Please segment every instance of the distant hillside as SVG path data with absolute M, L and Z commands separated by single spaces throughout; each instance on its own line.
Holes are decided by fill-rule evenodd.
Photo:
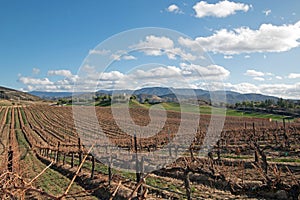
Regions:
M 0 86 L 0 99 L 10 100 L 14 100 L 31 101 L 38 101 L 42 99 L 38 97 L 27 93 L 12 89 Z
M 229 104 L 234 104 L 238 102 L 249 101 L 264 101 L 268 99 L 270 99 L 276 101 L 280 98 L 277 97 L 259 94 L 242 94 L 237 92 L 227 91 L 212 91 L 210 92 L 206 90 L 198 89 L 177 89 L 157 87 L 151 87 L 149 88 L 144 88 L 134 91 L 134 93 L 132 94 L 139 95 L 152 95 L 157 96 L 163 99 L 176 99 L 176 97 L 174 93 L 176 93 L 178 97 L 183 98 L 183 97 L 187 98 L 192 97 L 195 95 L 197 96 L 198 100 L 203 100 L 208 102 L 211 100 L 211 96 L 213 95 L 215 100 L 216 99 L 220 99 L 224 97 L 224 94 L 226 98 L 226 102 Z M 124 93 L 126 93 L 125 90 Z
M 211 95 L 213 95 L 215 99 L 221 99 L 224 95 L 224 91 L 214 91 L 210 92 L 206 90 L 198 89 L 179 89 L 159 87 L 149 87 L 133 91 L 131 90 L 100 90 L 96 92 L 95 96 L 100 96 L 104 94 L 110 95 L 115 94 L 132 94 L 137 96 L 140 101 L 144 101 L 146 99 L 150 99 L 156 101 L 178 101 L 174 93 L 176 93 L 178 98 L 179 97 L 184 99 L 188 99 L 196 95 L 198 99 L 203 101 L 210 102 L 211 98 Z M 249 93 L 251 94 L 243 94 L 236 92 L 229 91 L 225 91 L 226 103 L 230 104 L 234 104 L 240 102 L 247 101 L 251 102 L 252 101 L 257 102 L 264 101 L 268 99 L 275 100 L 273 101 L 277 102 L 279 98 L 277 97 L 259 94 Z M 40 92 L 34 91 L 29 93 L 38 96 L 45 99 L 57 99 L 67 97 L 71 98 L 72 94 L 71 92 Z M 219 101 L 223 101 L 223 99 Z
M 50 92 L 36 91 L 32 91 L 30 92 L 29 93 L 29 94 L 40 97 L 40 98 L 44 99 L 48 99 L 55 100 L 61 98 L 67 97 L 71 97 L 72 96 L 72 92 Z

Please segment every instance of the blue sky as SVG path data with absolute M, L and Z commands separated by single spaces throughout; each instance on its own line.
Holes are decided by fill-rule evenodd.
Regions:
M 0 85 L 22 90 L 71 91 L 79 68 L 85 64 L 84 60 L 99 43 L 114 35 L 127 30 L 146 27 L 159 27 L 171 29 L 178 31 L 190 37 L 189 40 L 185 40 L 185 45 L 197 44 L 204 48 L 213 61 L 215 67 L 210 67 L 211 73 L 222 79 L 222 88 L 229 90 L 245 93 L 255 92 L 287 98 L 300 99 L 300 69 L 299 65 L 300 45 L 300 0 L 285 1 L 275 0 L 271 2 L 267 0 L 243 0 L 211 1 L 141 0 L 83 1 L 44 1 L 30 0 L 26 1 L 0 0 L 0 64 L 2 71 L 0 75 Z M 184 68 L 190 67 L 180 62 L 172 63 L 177 69 L 166 67 L 166 74 L 172 74 L 172 69 L 181 74 Z M 116 70 L 105 73 L 114 81 L 118 77 L 124 77 L 124 72 Z M 149 37 L 148 44 L 158 39 L 162 44 L 168 40 L 162 35 L 158 37 Z M 209 83 L 213 89 L 220 89 L 218 81 L 212 79 Z M 206 87 L 201 83 L 197 83 L 192 79 L 193 87 Z M 152 55 L 154 61 L 159 63 L 161 55 Z M 149 66 L 144 72 L 158 74 Z M 138 54 L 134 54 L 130 60 L 136 63 Z M 165 80 L 169 77 L 160 74 Z M 125 58 L 122 65 L 126 65 Z M 109 88 L 107 84 L 102 86 Z

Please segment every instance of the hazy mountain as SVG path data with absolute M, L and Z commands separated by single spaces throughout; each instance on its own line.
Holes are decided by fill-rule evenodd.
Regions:
M 264 101 L 268 99 L 272 99 L 272 100 L 276 101 L 280 98 L 277 97 L 251 93 L 249 94 L 242 94 L 237 92 L 227 91 L 214 91 L 210 92 L 206 90 L 198 89 L 183 89 L 185 88 L 180 89 L 159 87 L 146 87 L 148 88 L 143 88 L 135 91 L 131 90 L 100 90 L 96 92 L 96 95 L 106 94 L 110 95 L 115 94 L 132 94 L 138 96 L 152 95 L 159 98 L 171 101 L 176 99 L 176 94 L 178 98 L 183 98 L 187 99 L 193 97 L 196 95 L 199 100 L 203 100 L 209 102 L 212 98 L 223 102 L 225 101 L 230 104 L 234 104 L 238 102 L 249 101 Z M 73 93 L 69 92 L 42 92 L 34 91 L 29 93 L 46 99 L 54 99 L 66 97 L 71 97 Z M 224 98 L 225 95 L 226 101 Z
M 38 97 L 27 93 L 12 89 L 0 86 L 0 99 L 11 100 L 21 100 L 34 101 L 38 101 L 42 99 Z
M 30 91 L 32 92 L 28 92 L 32 95 L 34 95 L 44 99 L 52 99 L 54 100 L 60 98 L 66 97 L 70 97 L 72 96 L 72 92 L 51 92 L 35 91 Z

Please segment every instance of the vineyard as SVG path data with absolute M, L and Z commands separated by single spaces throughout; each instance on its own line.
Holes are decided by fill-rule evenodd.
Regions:
M 73 116 L 72 107 L 63 107 L 43 105 L 31 105 L 29 106 L 4 106 L 0 108 L 0 199 L 147 199 L 299 199 L 300 189 L 300 121 L 296 120 L 273 121 L 268 119 L 263 119 L 240 117 L 226 117 L 224 126 L 220 136 L 215 138 L 212 148 L 208 148 L 203 152 L 203 145 L 211 120 L 211 115 L 201 115 L 194 137 L 188 148 L 184 148 L 185 137 L 177 138 L 179 142 L 170 144 L 179 130 L 182 113 L 173 111 L 167 111 L 167 119 L 164 124 L 160 124 L 162 111 L 157 109 L 155 117 L 158 133 L 149 137 L 142 137 L 143 132 L 128 125 L 125 131 L 120 128 L 116 122 L 110 107 L 96 107 L 97 125 L 89 117 L 89 108 L 80 107 L 80 122 L 74 120 Z M 136 125 L 145 126 L 151 122 L 148 109 L 140 107 L 130 108 L 130 115 Z M 162 164 L 159 168 L 155 168 L 156 161 L 155 157 L 149 158 L 155 151 L 165 149 L 164 155 L 166 160 L 171 159 L 175 162 Z M 102 141 L 97 141 L 100 126 L 110 145 Z M 187 123 L 197 117 L 195 113 L 184 113 Z M 119 169 L 124 166 L 134 170 L 130 172 Z M 118 112 L 123 113 L 125 108 L 119 107 Z M 95 156 L 96 151 L 101 153 L 102 157 Z M 126 120 L 120 118 L 121 123 L 126 124 Z M 137 153 L 144 153 L 139 158 Z

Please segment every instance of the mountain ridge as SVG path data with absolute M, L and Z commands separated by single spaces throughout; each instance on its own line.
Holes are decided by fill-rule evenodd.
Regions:
M 238 92 L 230 91 L 209 91 L 201 89 L 196 89 L 176 88 L 154 87 L 146 87 L 148 88 L 143 88 L 136 90 L 98 90 L 95 95 L 105 94 L 109 95 L 116 94 L 122 94 L 145 95 L 150 95 L 157 96 L 161 98 L 175 98 L 174 92 L 181 97 L 185 97 L 185 98 L 198 96 L 196 97 L 200 100 L 210 101 L 212 95 L 216 99 L 220 98 L 224 100 L 224 95 L 226 98 L 226 103 L 230 104 L 234 104 L 239 102 L 248 101 L 264 101 L 270 99 L 276 101 L 280 98 L 278 97 L 267 95 L 256 93 L 249 93 L 243 94 Z M 33 91 L 28 93 L 34 95 L 35 95 L 41 98 L 46 99 L 56 99 L 70 97 L 74 94 L 71 92 L 49 92 L 37 91 Z

